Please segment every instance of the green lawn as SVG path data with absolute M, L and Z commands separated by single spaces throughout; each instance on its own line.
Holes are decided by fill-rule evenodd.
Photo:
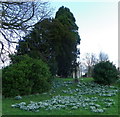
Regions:
M 100 100 L 103 100 L 105 98 L 109 98 L 114 100 L 115 104 L 108 108 L 107 108 L 105 112 L 101 113 L 96 113 L 89 110 L 91 109 L 86 109 L 82 107 L 81 107 L 77 109 L 66 108 L 66 109 L 57 109 L 50 110 L 48 111 L 42 108 L 38 109 L 41 111 L 37 112 L 31 112 L 23 110 L 21 110 L 18 108 L 12 108 L 11 105 L 17 103 L 23 102 L 30 103 L 30 101 L 37 102 L 43 101 L 45 100 L 49 100 L 55 96 L 59 96 L 57 95 L 64 96 L 78 95 L 79 92 L 74 92 L 71 94 L 68 92 L 69 93 L 64 93 L 61 91 L 68 91 L 69 88 L 73 91 L 76 89 L 79 89 L 80 91 L 84 90 L 86 91 L 87 89 L 85 89 L 84 83 L 89 83 L 93 81 L 93 79 L 91 78 L 81 78 L 81 83 L 83 83 L 82 87 L 78 87 L 77 84 L 67 84 L 67 86 L 65 83 L 65 82 L 69 82 L 74 80 L 71 78 L 56 78 L 54 82 L 54 87 L 50 91 L 46 93 L 33 95 L 28 96 L 24 96 L 23 95 L 22 100 L 16 100 L 13 98 L 4 98 L 2 101 L 2 111 L 3 115 L 118 115 L 118 94 L 114 96 L 109 97 L 99 96 L 99 94 L 90 95 L 88 94 L 83 94 L 83 97 L 86 98 L 96 97 L 101 101 L 97 101 L 96 104 L 98 104 L 104 107 L 106 105 Z M 90 86 L 86 84 L 85 84 L 87 88 L 89 89 Z M 111 88 L 107 88 L 110 89 L 112 92 L 112 89 Z M 65 84 L 66 85 L 63 85 L 61 84 Z M 93 88 L 95 88 L 94 85 Z M 81 89 L 82 88 L 84 89 Z

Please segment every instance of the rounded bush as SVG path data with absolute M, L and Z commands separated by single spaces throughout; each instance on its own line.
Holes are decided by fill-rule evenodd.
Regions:
M 50 90 L 51 78 L 51 74 L 48 67 L 46 63 L 45 63 L 41 60 L 33 59 L 26 55 L 21 55 L 23 56 L 18 56 L 15 58 L 19 57 L 19 62 L 10 65 L 4 68 L 2 74 L 3 72 L 2 78 L 3 86 L 2 84 L 3 91 L 3 95 L 6 97 L 11 97 L 19 95 L 27 95 L 31 94 L 40 93 L 47 91 L 49 88 Z
M 94 66 L 93 73 L 93 77 L 95 81 L 96 82 L 100 84 L 111 85 L 109 84 L 115 83 L 115 82 L 118 78 L 118 72 L 115 66 L 116 65 L 112 65 L 114 64 L 108 61 L 105 62 L 103 61 L 99 63 Z

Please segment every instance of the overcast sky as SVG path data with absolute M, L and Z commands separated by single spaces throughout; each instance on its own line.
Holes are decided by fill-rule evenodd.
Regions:
M 57 11 L 59 7 L 63 6 L 68 7 L 73 14 L 76 20 L 76 24 L 78 25 L 79 29 L 79 34 L 81 38 L 80 50 L 81 54 L 80 56 L 82 57 L 85 53 L 94 53 L 98 54 L 101 51 L 107 53 L 111 62 L 112 60 L 113 62 L 117 67 L 118 61 L 118 3 L 119 2 L 110 0 L 112 2 L 110 2 L 107 0 L 106 1 L 106 2 L 98 2 L 91 1 L 93 2 L 87 2 L 87 0 L 84 2 L 78 2 L 78 0 L 73 1 L 69 0 L 65 0 L 68 2 L 57 0 L 52 0 L 51 5 L 55 9 L 54 13 L 55 12 Z
M 83 57 L 85 53 L 93 53 L 97 54 L 101 51 L 106 53 L 107 54 L 108 54 L 110 61 L 114 61 L 112 62 L 118 66 L 118 60 L 118 0 L 49 0 L 51 4 L 51 6 L 55 9 L 54 11 L 53 18 L 57 10 L 62 6 L 68 7 L 73 14 L 76 20 L 76 24 L 78 25 L 79 29 L 78 31 L 81 39 L 80 49 L 81 55 L 80 54 L 81 59 Z

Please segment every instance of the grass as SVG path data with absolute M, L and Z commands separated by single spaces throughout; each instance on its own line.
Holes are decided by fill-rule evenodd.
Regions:
M 59 87 L 53 90 L 55 91 L 50 93 L 52 94 L 50 95 L 49 96 L 50 92 L 49 92 L 46 94 L 40 94 L 25 96 L 22 97 L 22 100 L 16 100 L 13 98 L 4 98 L 2 101 L 2 114 L 5 115 L 118 115 L 118 95 L 111 97 L 109 97 L 115 101 L 115 105 L 114 105 L 109 108 L 103 113 L 95 113 L 88 110 L 86 110 L 82 108 L 76 109 L 78 110 L 63 109 L 57 110 L 53 110 L 47 111 L 43 109 L 39 109 L 41 110 L 38 112 L 30 112 L 18 109 L 19 108 L 11 108 L 11 105 L 17 103 L 24 102 L 29 103 L 31 101 L 38 102 L 43 100 L 47 100 L 52 98 L 52 96 L 56 96 L 60 94 L 61 95 L 68 95 L 70 94 L 65 94 L 60 91 L 63 90 L 67 90 L 68 87 L 65 87 L 61 86 L 63 87 Z M 73 81 L 73 79 L 71 78 L 57 78 L 56 81 L 62 83 L 65 81 Z M 80 79 L 84 79 L 80 81 L 83 82 L 91 82 L 94 80 L 91 78 L 82 78 Z M 71 84 L 69 87 L 72 89 L 75 89 L 76 88 L 76 84 Z M 92 95 L 83 95 L 86 97 L 90 97 Z M 98 102 L 98 104 L 103 105 L 102 102 Z M 100 96 L 97 95 L 93 95 L 98 97 Z M 102 98 L 101 96 L 100 98 Z

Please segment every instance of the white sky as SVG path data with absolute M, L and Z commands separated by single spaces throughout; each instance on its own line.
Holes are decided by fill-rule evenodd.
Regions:
M 91 0 L 87 0 L 84 2 L 80 2 L 77 0 L 73 1 L 69 0 L 59 1 L 61 0 L 51 0 L 51 6 L 55 8 L 55 12 L 57 11 L 59 7 L 63 6 L 68 7 L 73 14 L 76 20 L 76 24 L 78 25 L 79 29 L 79 34 L 81 38 L 80 50 L 81 54 L 80 56 L 82 57 L 85 53 L 94 53 L 98 54 L 101 51 L 106 52 L 104 53 L 108 54 L 110 61 L 114 61 L 112 62 L 118 66 L 118 61 L 118 4 L 117 0 L 113 2 L 113 0 L 109 0 L 111 1 L 106 0 L 106 2 L 100 2 L 97 0 L 96 1 L 98 2 L 91 1 L 93 2 L 86 2 Z M 56 2 L 53 2 L 54 1 Z

